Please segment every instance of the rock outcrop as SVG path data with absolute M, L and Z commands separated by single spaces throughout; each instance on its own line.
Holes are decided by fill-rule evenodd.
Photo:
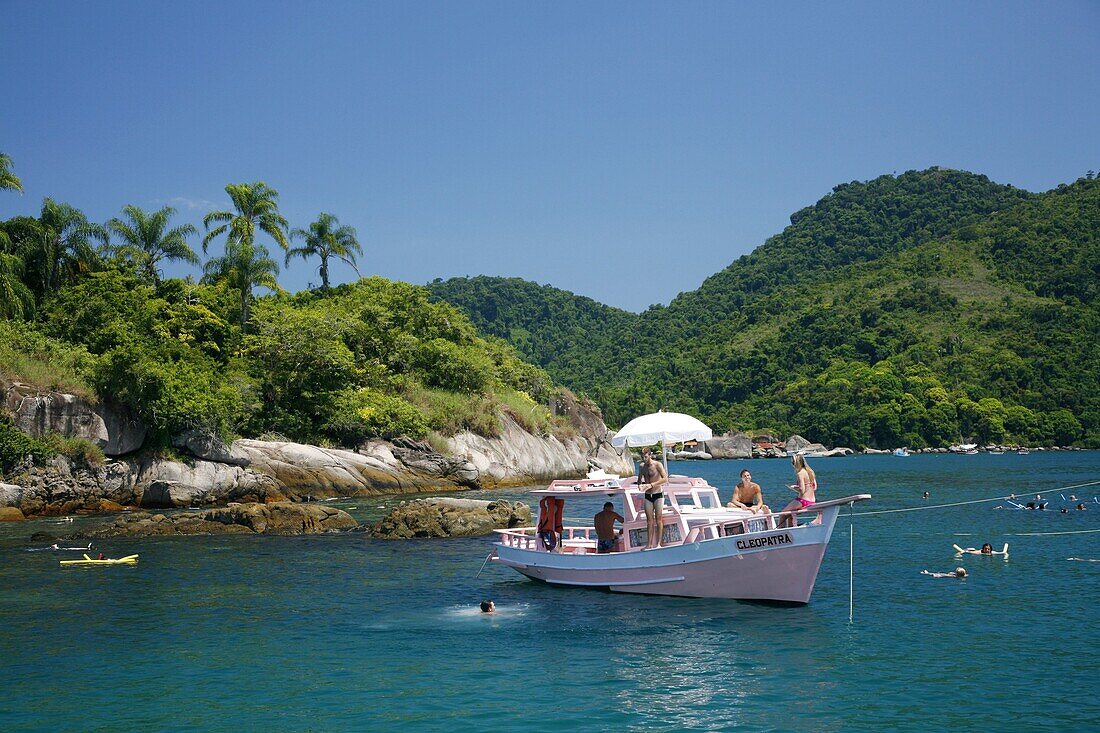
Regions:
M 798 452 L 806 450 L 810 443 L 807 439 L 799 435 L 795 434 L 788 438 L 785 444 L 788 454 L 793 455 Z
M 350 515 L 339 509 L 312 504 L 295 504 L 288 501 L 269 504 L 254 503 L 234 504 L 225 507 L 193 512 L 182 512 L 169 515 L 137 512 L 122 516 L 110 524 L 90 532 L 74 534 L 65 539 L 92 539 L 112 537 L 139 537 L 173 535 L 218 534 L 230 533 L 280 535 L 298 535 L 347 530 L 355 528 L 359 525 Z
M 595 435 L 580 434 L 563 442 L 554 436 L 538 437 L 527 432 L 506 413 L 501 418 L 502 435 L 498 438 L 487 438 L 468 432 L 460 433 L 449 440 L 450 451 L 456 456 L 463 456 L 478 471 L 478 483 L 484 487 L 516 486 L 549 479 L 573 476 L 582 476 L 588 471 L 590 461 L 606 470 L 623 476 L 632 472 L 633 467 L 628 456 L 620 454 L 610 446 L 608 432 L 605 427 Z
M 751 438 L 743 433 L 732 433 L 710 439 L 704 442 L 704 450 L 717 459 L 744 459 L 751 458 L 753 453 L 753 444 Z
M 12 415 L 16 426 L 23 431 L 35 437 L 42 437 L 51 432 L 71 437 L 82 437 L 98 445 L 105 455 L 118 456 L 138 450 L 145 440 L 146 428 L 140 420 L 125 410 L 102 403 L 92 403 L 76 395 L 54 392 L 38 392 L 27 386 L 17 383 L 0 382 L 4 393 L 2 407 Z
M 453 498 L 432 497 L 399 503 L 372 531 L 373 536 L 390 539 L 406 539 L 420 537 L 469 537 L 490 534 L 493 529 L 532 525 L 532 512 L 529 506 L 521 502 L 476 500 Z

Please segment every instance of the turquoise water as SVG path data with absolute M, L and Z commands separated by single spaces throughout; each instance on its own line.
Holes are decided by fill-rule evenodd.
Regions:
M 823 498 L 866 492 L 876 497 L 856 508 L 865 511 L 1042 491 L 1053 512 L 996 511 L 991 504 L 855 518 L 855 622 L 848 622 L 849 520 L 839 521 L 809 606 L 784 608 L 734 602 L 646 597 L 547 587 L 493 564 L 474 577 L 490 547 L 487 539 L 384 542 L 354 534 L 297 538 L 209 537 L 104 542 L 95 548 L 113 557 L 140 551 L 138 566 L 59 570 L 55 552 L 26 552 L 32 531 L 69 529 L 47 519 L 0 527 L 0 731 L 205 731 L 544 730 L 573 726 L 616 731 L 787 730 L 1084 730 L 1100 724 L 1096 692 L 1100 563 L 1069 561 L 1068 557 L 1100 559 L 1100 522 L 1100 485 L 1073 490 L 1090 510 L 1061 515 L 1058 487 L 1100 480 L 1100 452 L 1018 455 L 867 457 L 815 461 Z M 703 474 L 728 495 L 740 468 L 749 467 L 776 509 L 789 497 L 790 463 L 759 460 L 672 464 L 673 472 Z M 1010 542 L 1010 560 L 970 556 L 956 561 L 950 545 L 977 546 Z M 395 498 L 379 497 L 337 502 L 360 519 L 376 519 Z M 971 573 L 965 580 L 928 578 L 920 569 L 948 571 L 960 563 Z M 595 502 L 567 506 L 566 518 L 594 514 Z M 482 616 L 475 606 L 485 596 L 495 599 L 500 612 Z M 523 497 L 522 492 L 476 492 L 475 497 Z M 1015 536 L 1027 532 L 1077 532 L 1073 534 Z

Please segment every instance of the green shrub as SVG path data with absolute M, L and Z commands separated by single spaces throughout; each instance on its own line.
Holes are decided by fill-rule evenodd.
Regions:
M 8 419 L 0 416 L 0 472 L 5 474 L 20 465 L 28 456 L 38 463 L 44 462 L 55 455 L 55 451 L 44 442 L 28 435 L 20 430 Z
M 415 407 L 403 399 L 387 395 L 371 388 L 361 388 L 347 391 L 338 396 L 335 402 L 332 416 L 324 426 L 325 431 L 333 438 L 345 445 L 354 445 L 367 438 L 378 437 L 390 439 L 402 436 L 421 438 L 428 434 L 429 427 L 424 415 Z
M 549 409 L 543 405 L 537 403 L 525 392 L 508 389 L 503 389 L 498 391 L 496 395 L 502 411 L 510 415 L 522 427 L 528 432 L 535 435 L 544 436 L 550 433 L 551 427 L 551 417 Z
M 438 338 L 421 344 L 417 350 L 414 363 L 425 384 L 441 389 L 468 394 L 479 392 L 492 383 L 495 371 L 493 363 L 485 354 L 470 347 L 464 347 L 442 338 Z
M 498 416 L 500 406 L 495 397 L 489 394 L 473 395 L 461 394 L 444 390 L 410 385 L 407 389 L 407 399 L 413 404 L 419 407 L 426 417 L 429 428 L 438 432 L 444 436 L 451 436 L 464 430 L 486 437 L 499 437 L 501 431 Z
M 57 433 L 49 433 L 42 441 L 54 452 L 64 456 L 77 465 L 92 468 L 97 468 L 103 466 L 106 460 L 105 456 L 101 448 L 91 441 L 81 437 L 67 437 Z
M 0 376 L 42 389 L 75 394 L 94 403 L 96 398 L 94 390 L 89 383 L 88 378 L 96 359 L 83 348 L 41 334 L 28 325 L 10 321 L 0 320 Z

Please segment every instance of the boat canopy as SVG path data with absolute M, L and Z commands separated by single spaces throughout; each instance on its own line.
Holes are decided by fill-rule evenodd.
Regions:
M 588 495 L 614 495 L 625 494 L 628 487 L 619 478 L 605 479 L 595 479 L 561 480 L 553 481 L 548 487 L 534 490 L 530 493 L 540 496 L 555 496 L 559 497 L 569 495 L 573 496 Z

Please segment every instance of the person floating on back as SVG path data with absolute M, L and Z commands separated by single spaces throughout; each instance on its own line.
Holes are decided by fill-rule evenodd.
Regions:
M 995 551 L 989 542 L 983 544 L 980 550 L 972 547 L 963 548 L 956 544 L 952 546 L 958 554 L 971 554 L 988 556 L 1001 555 L 1007 557 L 1008 553 L 1008 544 L 1006 543 L 1001 551 Z
M 936 578 L 943 578 L 948 577 L 960 579 L 967 577 L 967 571 L 961 567 L 957 567 L 953 572 L 945 573 L 933 572 L 926 570 L 922 570 L 921 573 Z

